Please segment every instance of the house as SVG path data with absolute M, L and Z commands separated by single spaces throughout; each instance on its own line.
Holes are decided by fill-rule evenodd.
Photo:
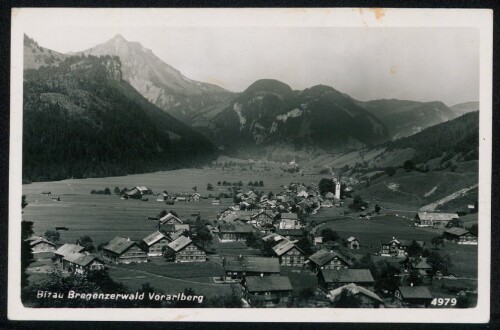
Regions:
M 368 288 L 368 289 L 373 288 L 375 281 L 369 269 L 322 269 L 317 273 L 318 281 L 318 287 L 326 292 L 351 283 Z
M 170 234 L 177 232 L 182 232 L 191 230 L 190 229 L 190 225 L 188 224 L 170 223 L 162 226 L 161 227 L 161 231 L 169 235 Z
M 176 216 L 169 212 L 169 213 L 159 219 L 161 225 L 170 224 L 181 224 L 184 222 Z
M 362 286 L 359 286 L 353 283 L 345 285 L 330 291 L 328 295 L 330 301 L 334 303 L 339 300 L 340 297 L 343 290 L 345 290 L 352 296 L 356 297 L 360 303 L 360 308 L 377 308 L 384 307 L 384 302 L 378 295 Z
M 175 255 L 174 262 L 202 262 L 206 261 L 206 254 L 204 250 L 193 242 L 191 239 L 185 236 L 181 236 L 176 239 L 167 245 L 170 249 L 174 251 Z
M 85 274 L 89 271 L 98 270 L 104 270 L 104 264 L 102 260 L 98 256 L 94 255 L 90 255 L 79 253 L 73 253 L 75 254 L 70 254 L 64 257 L 62 263 L 63 269 L 71 273 L 81 274 Z
M 133 241 L 128 238 L 119 237 L 115 237 L 107 245 L 103 247 L 102 253 L 105 261 L 119 264 L 122 263 L 126 264 L 133 263 L 140 263 L 148 261 L 148 254 L 137 242 Z
M 223 257 L 223 266 L 227 280 L 240 280 L 247 276 L 274 276 L 280 274 L 280 267 L 279 260 L 276 258 L 261 257 L 253 256 L 243 256 L 227 256 Z
M 265 223 L 270 224 L 273 222 L 274 218 L 275 217 L 271 214 L 270 214 L 264 210 L 261 210 L 256 213 L 254 213 L 251 217 L 252 222 L 254 222 L 259 225 L 261 225 Z
M 414 270 L 418 272 L 419 275 L 424 277 L 429 275 L 432 269 L 432 266 L 427 262 L 427 258 L 425 257 L 412 258 L 408 257 L 405 261 L 402 262 L 406 270 L 410 271 Z
M 77 253 L 81 253 L 86 249 L 82 246 L 73 244 L 66 243 L 57 249 L 54 253 L 55 253 L 56 261 L 57 261 L 62 264 L 63 259 L 68 255 Z
M 423 227 L 427 227 L 444 228 L 450 221 L 454 219 L 458 219 L 460 217 L 455 213 L 440 213 L 422 212 L 418 212 L 415 217 L 415 222 L 416 226 Z
M 411 307 L 425 307 L 429 305 L 433 298 L 432 294 L 427 286 L 400 286 L 394 293 L 395 298 L 401 301 L 404 306 Z
M 278 307 L 276 306 L 286 307 L 286 305 L 291 299 L 293 289 L 289 278 L 285 276 L 270 276 L 266 277 L 254 276 L 247 276 L 242 283 L 242 296 L 251 306 L 264 307 Z
M 314 246 L 319 249 L 321 249 L 323 244 L 323 237 L 321 236 L 318 236 L 314 237 Z
M 174 199 L 177 201 L 187 202 L 188 201 L 188 197 L 182 196 L 178 196 Z
M 277 229 L 276 232 L 276 234 L 280 235 L 285 238 L 291 240 L 296 240 L 300 239 L 304 237 L 305 233 L 303 229 Z
M 140 243 L 141 245 L 147 253 L 149 257 L 155 257 L 162 256 L 164 248 L 172 241 L 169 237 L 158 231 L 156 231 L 143 239 Z
M 409 240 L 399 240 L 394 237 L 388 242 L 381 242 L 381 249 L 380 254 L 381 256 L 402 257 L 406 256 L 406 249 L 411 245 L 413 241 Z M 415 241 L 420 247 L 424 247 L 425 243 L 424 241 Z
M 340 269 L 352 267 L 352 263 L 344 256 L 337 251 L 331 251 L 322 249 L 311 255 L 305 263 L 309 265 L 312 270 L 316 273 L 323 269 Z
M 191 200 L 194 201 L 199 202 L 201 198 L 201 194 L 197 193 L 193 193 L 195 194 L 191 195 Z
M 220 242 L 225 242 L 240 241 L 245 242 L 249 236 L 253 234 L 254 229 L 251 225 L 245 224 L 233 223 L 231 224 L 223 224 L 219 225 L 219 238 Z
M 26 240 L 30 242 L 30 247 L 31 251 L 33 254 L 44 253 L 54 253 L 56 250 L 56 246 L 55 244 L 40 236 L 41 237 L 32 237 Z
M 153 192 L 152 190 L 144 186 L 138 186 L 133 189 L 137 189 L 141 194 L 142 195 L 152 194 Z
M 327 199 L 322 202 L 321 203 L 321 207 L 326 208 L 330 208 L 334 206 L 333 202 L 331 200 Z
M 359 249 L 360 245 L 358 239 L 353 236 L 352 236 L 347 239 L 348 248 L 351 249 Z
M 444 231 L 443 235 L 445 239 L 454 243 L 461 244 L 476 245 L 478 244 L 477 239 L 477 237 L 473 235 L 468 231 L 462 228 L 454 227 L 453 228 L 447 229 Z
M 306 254 L 298 247 L 292 242 L 287 240 L 283 240 L 273 247 L 273 251 L 278 258 L 279 262 L 282 266 L 298 266 L 302 267 L 304 264 L 306 258 Z
M 212 205 L 220 205 L 221 201 L 220 199 L 212 199 Z

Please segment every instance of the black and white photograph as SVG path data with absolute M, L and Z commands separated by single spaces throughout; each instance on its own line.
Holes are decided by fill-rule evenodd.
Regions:
M 475 9 L 194 9 L 14 8 L 12 14 L 12 50 L 9 221 L 9 318 L 23 320 L 82 320 L 223 321 L 355 322 L 420 322 L 424 316 L 431 322 L 488 322 L 489 316 L 491 197 L 491 125 L 492 11 Z

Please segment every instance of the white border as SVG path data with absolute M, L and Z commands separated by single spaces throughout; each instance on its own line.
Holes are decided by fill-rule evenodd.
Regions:
M 485 9 L 388 9 L 377 12 L 373 9 L 277 9 L 122 9 L 24 8 L 12 10 L 11 51 L 11 116 L 9 194 L 8 319 L 16 320 L 170 321 L 299 322 L 394 322 L 417 323 L 426 322 L 445 323 L 479 323 L 488 322 L 490 309 L 491 169 L 492 154 L 492 79 L 493 11 Z M 480 110 L 479 215 L 480 219 L 478 253 L 478 306 L 471 309 L 360 309 L 306 308 L 270 309 L 156 309 L 35 309 L 23 307 L 20 298 L 20 263 L 21 201 L 22 140 L 23 28 L 33 23 L 54 26 L 135 26 L 233 26 L 278 26 L 373 27 L 477 27 L 480 37 Z M 379 19 L 376 14 L 383 14 Z

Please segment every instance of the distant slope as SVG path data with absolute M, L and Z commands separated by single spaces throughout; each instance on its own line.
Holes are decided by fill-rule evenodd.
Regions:
M 223 102 L 233 94 L 216 85 L 195 81 L 184 76 L 181 72 L 159 59 L 154 53 L 137 42 L 130 42 L 124 39 L 120 34 L 108 41 L 79 53 L 98 56 L 107 55 L 120 57 L 122 65 L 123 79 L 127 82 L 152 103 L 190 125 L 192 118 L 197 116 L 199 110 Z
M 449 108 L 453 111 L 458 115 L 463 115 L 463 114 L 479 110 L 479 102 L 464 102 L 466 103 L 461 103 L 453 106 Z
M 211 125 L 216 138 L 217 145 L 223 146 L 230 152 L 238 154 L 269 150 L 275 156 L 282 149 L 308 153 L 312 151 L 337 150 L 355 149 L 361 147 L 387 141 L 389 137 L 386 128 L 382 122 L 359 106 L 349 97 L 328 86 L 318 85 L 302 91 L 294 91 L 287 85 L 279 81 L 270 79 L 263 79 L 255 82 L 233 100 L 228 107 L 213 118 Z
M 456 118 L 457 114 L 441 102 L 421 102 L 392 99 L 388 100 L 377 100 L 366 102 L 358 102 L 358 104 L 371 113 L 379 118 L 387 127 L 392 138 L 396 139 L 412 135 L 419 132 L 428 127 Z
M 37 181 L 119 175 L 139 173 L 190 165 L 203 161 L 215 155 L 215 148 L 202 136 L 150 103 L 122 79 L 120 60 L 116 57 L 73 56 L 67 58 L 56 67 L 42 67 L 38 70 L 25 70 L 24 85 L 23 174 L 24 179 Z
M 65 57 L 65 55 L 49 49 L 39 46 L 38 43 L 26 35 L 24 35 L 24 69 L 37 69 L 43 66 L 54 66 L 59 64 Z

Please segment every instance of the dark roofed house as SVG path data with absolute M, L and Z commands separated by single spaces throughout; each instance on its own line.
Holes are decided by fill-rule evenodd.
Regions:
M 163 249 L 172 241 L 169 237 L 158 231 L 156 231 L 143 239 L 140 243 L 141 245 L 147 252 L 149 257 L 157 257 L 163 255 Z
M 147 253 L 137 242 L 133 241 L 128 238 L 116 237 L 110 241 L 108 245 L 104 246 L 102 251 L 104 260 L 109 262 L 116 263 L 122 263 L 126 264 L 133 263 L 140 263 L 148 261 L 148 257 Z
M 60 247 L 55 251 L 55 256 L 57 261 L 62 264 L 64 257 L 71 254 L 78 253 L 82 253 L 85 249 L 84 247 L 79 245 L 66 243 Z
M 293 289 L 289 278 L 285 276 L 269 276 L 265 277 L 255 276 L 247 276 L 242 284 L 242 293 L 243 297 L 251 306 L 258 307 L 275 307 L 280 306 L 285 307 L 291 298 Z
M 372 289 L 374 285 L 374 279 L 369 269 L 323 269 L 317 274 L 318 278 L 318 284 L 320 288 L 326 292 L 337 288 L 347 284 L 353 283 L 357 285 L 362 286 L 369 289 Z
M 104 270 L 104 264 L 102 260 L 98 256 L 89 254 L 90 255 L 79 253 L 73 253 L 75 254 L 70 254 L 64 257 L 62 263 L 64 269 L 69 272 L 80 274 L 84 274 L 89 271 L 98 270 Z
M 302 267 L 305 261 L 306 255 L 303 251 L 292 242 L 285 239 L 283 240 L 275 246 L 273 248 L 274 253 L 278 257 L 279 261 L 282 266 L 297 266 Z
M 422 276 L 429 276 L 432 269 L 432 266 L 427 262 L 427 258 L 425 257 L 408 257 L 403 263 L 405 269 L 411 271 L 411 270 L 415 270 Z
M 228 224 L 223 224 L 219 225 L 219 240 L 222 242 L 227 242 L 240 241 L 245 242 L 249 236 L 253 233 L 254 229 L 251 225 L 245 224 L 233 223 Z
M 302 229 L 278 229 L 274 232 L 279 235 L 290 240 L 296 240 L 300 239 L 305 236 L 305 231 Z
M 416 225 L 422 227 L 426 226 L 438 228 L 444 228 L 451 220 L 459 218 L 458 214 L 454 213 L 446 213 L 424 212 L 418 212 L 415 217 L 415 221 Z
M 477 245 L 477 237 L 473 235 L 468 231 L 462 228 L 454 227 L 453 228 L 447 229 L 445 230 L 443 234 L 445 239 L 454 243 L 463 244 L 473 245 Z
M 278 258 L 273 258 L 250 256 L 225 256 L 223 259 L 223 265 L 226 276 L 226 280 L 240 280 L 247 276 L 262 276 L 279 275 L 280 271 L 280 266 Z
M 310 256 L 306 262 L 311 267 L 312 271 L 316 273 L 323 269 L 339 269 L 348 268 L 352 266 L 352 262 L 349 261 L 349 259 L 337 251 L 333 251 L 322 249 Z
M 193 242 L 191 239 L 185 236 L 181 236 L 176 239 L 167 245 L 170 249 L 174 251 L 175 255 L 175 262 L 202 262 L 206 261 L 206 254 L 204 250 Z
M 371 291 L 361 286 L 351 283 L 346 285 L 342 286 L 330 291 L 328 296 L 330 297 L 331 302 L 335 302 L 339 300 L 340 297 L 343 290 L 347 290 L 349 294 L 356 297 L 360 302 L 362 308 L 377 308 L 384 307 L 384 302 L 378 295 Z
M 425 307 L 429 305 L 433 298 L 432 294 L 427 286 L 401 286 L 396 290 L 394 295 L 396 299 L 400 300 L 404 306 L 411 307 Z

